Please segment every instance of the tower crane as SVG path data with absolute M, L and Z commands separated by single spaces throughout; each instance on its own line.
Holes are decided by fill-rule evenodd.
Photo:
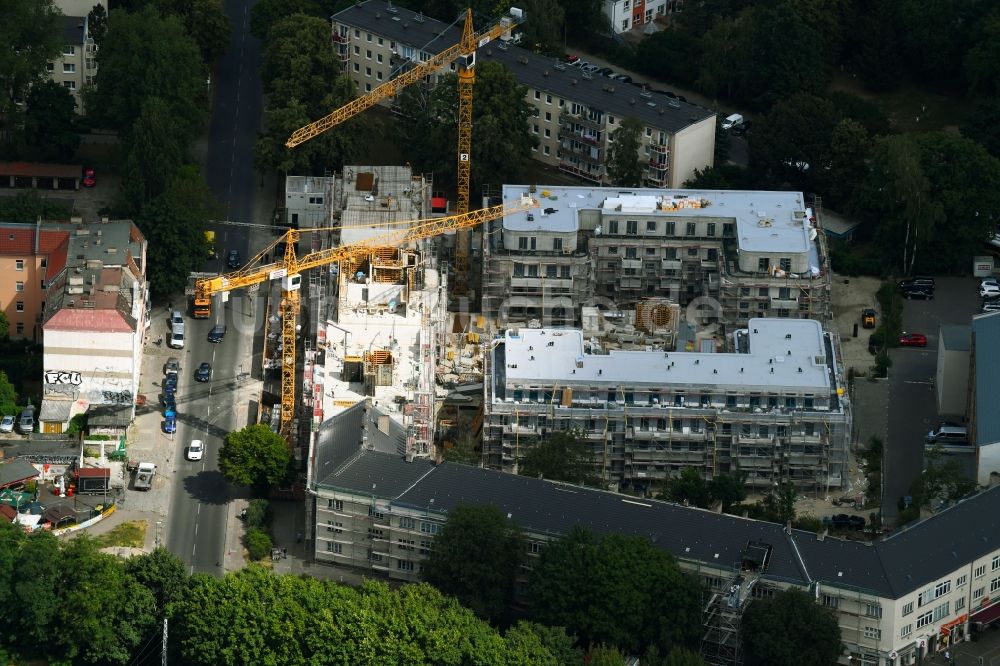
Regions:
M 258 254 L 246 267 L 233 272 L 209 278 L 199 279 L 195 282 L 195 298 L 210 299 L 216 294 L 280 279 L 282 287 L 280 309 L 282 321 L 280 434 L 288 441 L 293 441 L 291 427 L 294 414 L 295 398 L 296 323 L 300 300 L 301 273 L 309 269 L 361 258 L 378 248 L 399 246 L 445 233 L 465 229 L 512 214 L 540 207 L 539 201 L 529 197 L 521 197 L 516 201 L 469 212 L 442 217 L 413 221 L 408 228 L 375 236 L 361 243 L 316 251 L 299 258 L 294 250 L 301 233 L 323 229 L 304 230 L 290 229 Z M 284 255 L 280 260 L 261 265 L 254 265 L 283 242 L 285 243 Z
M 405 87 L 457 61 L 458 91 L 459 100 L 457 129 L 458 137 L 456 172 L 457 177 L 456 210 L 459 215 L 468 212 L 471 166 L 473 89 L 475 78 L 475 61 L 476 49 L 497 38 L 509 41 L 511 30 L 525 21 L 524 11 L 512 6 L 508 13 L 495 25 L 481 32 L 474 32 L 471 9 L 467 8 L 461 41 L 377 87 L 369 93 L 352 101 L 324 117 L 296 130 L 286 142 L 286 147 L 293 148 L 382 101 L 395 95 Z M 457 230 L 455 244 L 456 293 L 462 293 L 467 290 L 469 243 L 468 228 Z

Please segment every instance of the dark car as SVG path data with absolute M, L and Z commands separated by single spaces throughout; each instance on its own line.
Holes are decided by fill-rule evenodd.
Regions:
M 599 69 L 594 73 L 596 74 L 607 77 L 609 74 L 614 73 L 612 69 L 608 67 L 604 67 Z
M 918 288 L 913 289 L 906 289 L 902 291 L 902 296 L 906 299 L 929 300 L 933 300 L 934 296 L 934 289 Z
M 744 122 L 734 127 L 731 131 L 733 135 L 740 137 L 746 136 L 749 132 L 751 125 L 751 121 L 745 119 Z
M 167 414 L 172 413 L 176 413 L 176 401 L 174 393 L 169 393 L 164 395 L 164 413 Z
M 633 79 L 630 76 L 626 75 L 618 75 L 620 76 L 616 79 L 619 81 L 623 83 L 629 84 L 633 83 Z
M 677 98 L 677 94 L 671 91 L 663 91 L 663 94 L 668 97 L 676 99 Z
M 875 334 L 869 336 L 868 341 L 868 350 L 870 354 L 875 355 L 879 352 L 880 347 L 879 340 Z
M 211 378 L 211 366 L 209 362 L 204 362 L 196 369 L 195 376 L 195 380 L 199 382 L 208 382 Z
M 211 330 L 208 335 L 208 341 L 212 343 L 220 343 L 224 338 L 228 329 L 225 324 L 216 324 Z
M 166 416 L 165 417 L 163 423 L 163 432 L 168 434 L 172 434 L 176 432 L 177 428 L 176 414 L 171 414 Z
M 240 254 L 237 250 L 230 250 L 228 254 L 227 261 L 227 266 L 232 269 L 239 268 L 242 264 Z
M 846 514 L 837 514 L 833 516 L 828 516 L 823 518 L 823 523 L 831 526 L 837 529 L 849 529 L 858 530 L 863 529 L 866 523 L 865 518 L 858 516 L 854 516 Z
M 177 375 L 169 375 L 164 378 L 163 385 L 164 393 L 172 393 L 176 392 L 178 383 Z
M 915 289 L 928 289 L 933 290 L 935 287 L 935 280 L 933 277 L 923 276 L 916 276 L 900 280 L 897 284 L 898 288 L 902 290 Z
M 682 102 L 685 102 L 685 104 L 688 100 L 682 95 L 677 95 L 677 99 Z

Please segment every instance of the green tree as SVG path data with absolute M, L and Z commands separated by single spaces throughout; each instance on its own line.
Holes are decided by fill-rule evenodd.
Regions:
M 962 464 L 956 459 L 946 456 L 938 446 L 925 453 L 925 469 L 912 488 L 915 503 L 921 506 L 929 506 L 933 500 L 939 499 L 949 501 L 955 501 L 976 489 L 976 482 L 965 475 Z
M 857 95 L 841 91 L 834 91 L 825 95 L 842 119 L 850 119 L 862 125 L 867 132 L 874 137 L 890 133 L 890 125 L 889 120 L 882 108 L 875 102 Z
M 515 626 L 508 630 L 507 636 L 509 641 L 512 634 L 519 634 L 523 632 L 532 632 L 555 659 L 558 665 L 578 664 L 583 663 L 583 652 L 577 645 L 576 637 L 567 634 L 563 627 L 552 627 L 532 622 L 521 620 Z
M 194 40 L 198 47 L 203 64 L 209 65 L 225 52 L 228 46 L 231 28 L 222 3 L 217 0 L 156 0 L 157 8 L 163 16 L 176 16 L 183 24 L 186 31 Z
M 250 29 L 252 34 L 262 40 L 266 40 L 270 28 L 278 23 L 283 19 L 295 14 L 300 14 L 322 18 L 323 12 L 319 4 L 313 0 L 259 0 L 250 11 Z
M 673 556 L 644 539 L 611 534 L 599 538 L 584 528 L 577 527 L 561 538 L 547 545 L 531 575 L 528 591 L 531 620 L 553 626 L 563 626 L 578 636 L 586 646 L 603 643 L 614 645 L 630 653 L 639 654 L 649 645 L 656 645 L 662 653 L 677 645 L 693 645 L 700 637 L 701 613 L 701 592 L 697 581 L 680 570 Z
M 23 543 L 27 537 L 21 528 L 5 520 L 0 522 L 0 621 L 6 626 L 13 626 L 19 607 L 14 603 L 15 568 Z M 8 642 L 6 636 L 0 643 L 0 654 L 3 654 L 2 649 Z
M 961 127 L 961 131 L 963 135 L 983 146 L 992 156 L 1000 158 L 1000 96 L 976 99 L 972 109 L 966 117 Z
M 151 593 L 154 601 L 157 619 L 162 619 L 169 605 L 180 598 L 187 584 L 188 579 L 184 564 L 179 558 L 161 546 L 152 551 L 130 558 L 124 562 L 125 572 Z
M 287 444 L 283 438 L 275 433 L 266 425 L 254 424 L 228 434 L 219 455 L 219 468 L 223 475 L 230 481 L 239 485 L 253 486 L 261 489 L 279 484 L 286 479 L 289 470 L 290 458 Z
M 155 601 L 151 592 L 124 571 L 123 563 L 114 556 L 99 552 L 95 541 L 85 536 L 68 541 L 62 548 L 61 566 L 64 578 L 59 592 L 60 602 L 57 617 L 59 630 L 52 634 L 68 660 L 106 664 L 127 664 L 143 641 L 155 627 Z
M 662 661 L 662 666 L 705 666 L 705 662 L 697 652 L 681 647 L 673 647 Z M 655 662 L 644 658 L 643 663 L 649 662 L 651 666 L 655 666 Z
M 551 433 L 548 437 L 529 448 L 522 461 L 519 473 L 523 475 L 576 484 L 596 485 L 598 481 L 594 471 L 596 463 L 592 447 L 576 432 L 559 431 Z
M 25 142 L 37 159 L 52 161 L 64 161 L 72 158 L 81 141 L 76 125 L 76 103 L 71 93 L 63 86 L 51 80 L 47 80 L 33 85 L 28 94 L 23 133 Z
M 643 38 L 636 47 L 636 67 L 643 73 L 658 79 L 682 86 L 694 84 L 697 77 L 702 44 L 697 36 L 676 25 Z
M 751 176 L 745 168 L 735 165 L 716 165 L 718 166 L 707 167 L 703 170 L 696 170 L 693 178 L 685 182 L 683 187 L 693 189 L 748 189 L 752 181 Z
M 816 603 L 809 593 L 792 588 L 778 593 L 773 598 L 757 600 L 750 605 L 745 615 L 741 633 L 746 666 L 832 666 L 837 663 L 842 650 L 840 630 L 835 616 L 832 611 Z
M 830 143 L 834 128 L 839 120 L 838 113 L 829 100 L 809 94 L 796 94 L 776 104 L 768 114 L 758 120 L 749 138 L 749 168 L 775 187 L 785 183 L 805 189 L 812 189 L 812 182 L 818 178 L 815 174 L 826 172 L 825 167 L 829 162 Z M 801 164 L 808 164 L 810 168 L 803 170 Z
M 446 461 L 472 465 L 480 465 L 482 460 L 481 450 L 479 452 L 477 443 L 469 434 L 463 434 L 454 439 L 449 447 L 444 449 L 444 457 Z
M 591 666 L 625 666 L 625 656 L 616 646 L 609 646 L 601 644 L 591 647 L 587 654 L 585 662 Z
M 460 504 L 449 512 L 447 521 L 435 539 L 430 557 L 424 562 L 424 580 L 443 592 L 456 598 L 482 618 L 497 619 L 504 615 L 513 597 L 516 573 L 524 556 L 524 543 L 519 529 L 509 521 L 499 509 L 492 505 Z
M 745 484 L 748 475 L 744 472 L 735 474 L 721 474 L 714 477 L 708 484 L 708 490 L 712 500 L 721 502 L 723 512 L 727 511 L 732 505 L 740 502 L 745 499 L 746 495 Z
M 640 140 L 643 129 L 643 123 L 635 118 L 623 118 L 618 128 L 611 133 L 612 142 L 608 150 L 607 168 L 609 177 L 613 184 L 620 187 L 635 187 L 642 184 L 643 166 L 639 159 Z
M 783 524 L 786 524 L 794 520 L 796 515 L 795 506 L 795 487 L 793 483 L 789 481 L 780 484 L 775 488 L 764 498 L 763 503 L 764 508 L 770 519 Z
M 845 33 L 847 39 L 844 48 L 848 65 L 871 90 L 886 91 L 896 88 L 905 78 L 905 61 L 901 53 L 901 28 L 898 16 L 898 2 L 894 0 L 857 0 L 855 9 L 848 20 L 849 28 Z
M 0 124 L 0 140 L 9 144 L 13 138 L 13 129 L 20 124 L 21 116 L 18 103 L 24 100 L 30 87 L 44 78 L 47 64 L 57 56 L 62 46 L 59 18 L 61 13 L 51 0 L 10 0 L 4 3 L 3 19 L 0 23 L 0 41 L 4 46 L 0 51 Z
M 262 560 L 270 555 L 273 545 L 272 540 L 268 533 L 260 529 L 254 528 L 249 528 L 245 534 L 244 541 L 249 557 L 251 561 L 257 561 Z
M 564 31 L 567 36 L 573 36 L 574 40 L 581 36 L 591 34 L 607 34 L 609 26 L 608 21 L 603 13 L 601 0 L 560 0 L 564 15 Z M 529 24 L 537 20 L 547 20 L 547 16 L 539 16 L 535 18 L 528 13 Z M 517 5 L 516 1 L 510 4 Z
M 136 221 L 149 243 L 147 254 L 149 265 L 148 273 L 153 291 L 158 294 L 168 294 L 178 292 L 185 287 L 188 273 L 201 268 L 206 253 L 204 233 L 205 221 L 212 218 L 218 207 L 211 195 L 204 179 L 195 166 L 184 166 L 178 170 L 163 193 L 144 206 Z
M 37 646 L 47 645 L 57 628 L 63 570 L 57 538 L 49 532 L 36 532 L 26 538 L 17 555 L 13 570 L 13 589 L 11 610 L 15 609 L 9 631 L 15 645 L 25 649 L 33 649 Z
M 7 317 L 5 312 L 0 311 L 0 340 L 6 340 L 9 336 L 9 321 Z
M 206 116 L 206 96 L 205 75 L 197 45 L 187 33 L 180 20 L 174 17 L 162 17 L 150 6 L 134 13 L 118 11 L 110 13 L 108 31 L 113 35 L 99 52 L 96 84 L 87 101 L 87 110 L 96 120 L 124 133 L 130 130 L 140 117 L 143 105 L 149 97 L 159 97 L 167 103 L 184 145 L 196 136 Z
M 973 28 L 976 33 L 976 39 L 966 55 L 964 65 L 965 77 L 969 84 L 969 90 L 978 97 L 995 97 L 1000 96 L 1000 9 L 995 9 L 983 22 Z
M 10 382 L 6 372 L 0 370 L 0 415 L 13 415 L 17 413 L 18 397 L 14 385 Z M 0 338 L 5 337 L 0 334 Z
M 525 10 L 527 16 L 540 18 L 528 21 L 519 28 L 523 35 L 522 45 L 537 53 L 553 56 L 561 56 L 564 49 L 563 34 L 565 19 L 564 5 L 556 0 L 524 0 L 515 4 Z
M 255 528 L 267 531 L 270 526 L 273 518 L 273 514 L 270 503 L 267 499 L 258 498 L 250 501 L 247 508 L 245 519 L 245 523 L 248 528 Z
M 143 100 L 139 116 L 125 140 L 126 158 L 126 168 L 123 175 L 122 196 L 124 209 L 135 215 L 167 190 L 170 183 L 183 163 L 186 141 L 181 129 L 175 121 L 168 103 L 161 97 L 152 96 Z
M 871 137 L 863 125 L 846 117 L 836 125 L 831 135 L 829 161 L 830 167 L 827 179 L 828 184 L 826 194 L 831 202 L 835 202 L 831 207 L 847 212 L 854 212 L 856 194 L 861 188 L 864 179 L 872 149 Z
M 89 34 L 99 48 L 103 43 L 104 38 L 107 32 L 107 12 L 103 4 L 96 4 L 88 14 L 88 20 L 87 24 Z
M 710 493 L 708 484 L 698 470 L 690 467 L 685 467 L 679 476 L 670 480 L 667 486 L 667 495 L 671 501 L 703 508 L 707 508 L 710 501 Z

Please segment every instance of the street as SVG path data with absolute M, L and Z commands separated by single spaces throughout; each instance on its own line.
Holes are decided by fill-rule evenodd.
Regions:
M 935 393 L 935 383 L 939 327 L 943 324 L 969 324 L 973 315 L 980 311 L 977 290 L 978 282 L 967 278 L 939 278 L 935 297 L 932 301 L 904 300 L 903 331 L 924 333 L 928 339 L 926 348 L 899 348 L 891 350 L 892 367 L 889 372 L 889 388 L 888 441 L 885 450 L 885 470 L 883 516 L 886 521 L 893 521 L 898 513 L 897 500 L 908 493 L 910 486 L 923 469 L 923 449 L 926 434 L 938 421 Z
M 237 381 L 237 375 L 252 371 L 253 335 L 263 311 L 242 294 L 234 294 L 225 305 L 216 297 L 210 320 L 195 320 L 187 317 L 187 346 L 177 354 L 183 363 L 178 386 L 178 430 L 172 441 L 174 466 L 166 536 L 167 548 L 185 562 L 191 572 L 222 574 L 226 535 L 227 506 L 234 492 L 218 471 L 218 454 L 226 433 L 248 425 L 248 406 L 254 394 L 248 382 Z M 229 49 L 216 63 L 211 81 L 212 113 L 208 134 L 206 177 L 211 192 L 224 208 L 226 220 L 266 223 L 269 219 L 256 219 L 257 194 L 259 177 L 253 170 L 253 149 L 261 119 L 262 93 L 260 78 L 261 44 L 249 31 L 249 12 L 255 1 L 226 0 L 225 9 L 232 27 Z M 215 225 L 217 259 L 209 259 L 203 270 L 224 273 L 227 251 L 238 250 L 243 261 L 252 257 L 252 232 L 246 227 Z M 195 462 L 186 459 L 186 449 L 192 439 L 201 439 L 207 448 L 203 459 Z M 229 332 L 220 344 L 208 343 L 207 334 L 215 323 L 227 323 Z M 211 382 L 195 382 L 193 372 L 201 362 L 211 362 L 213 371 Z

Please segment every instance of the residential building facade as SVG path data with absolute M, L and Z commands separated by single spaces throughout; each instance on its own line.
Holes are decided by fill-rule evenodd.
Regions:
M 609 184 L 606 166 L 613 133 L 625 118 L 635 118 L 643 124 L 640 157 L 645 164 L 644 178 L 651 187 L 679 187 L 698 170 L 713 166 L 716 116 L 711 110 L 587 73 L 560 61 L 538 55 L 507 42 L 499 41 L 479 47 L 476 55 L 478 62 L 496 61 L 506 66 L 526 89 L 525 99 L 536 111 L 528 129 L 539 142 L 533 153 L 535 159 L 595 184 Z M 460 41 L 462 30 L 382 0 L 368 0 L 348 7 L 332 17 L 333 42 L 345 73 L 355 82 L 359 94 L 365 94 L 391 78 L 394 68 L 409 61 L 422 62 Z M 425 83 L 432 86 L 438 77 L 430 76 Z M 454 65 L 441 70 L 454 72 Z
M 602 11 L 609 21 L 615 32 L 619 34 L 628 32 L 634 29 L 639 29 L 668 14 L 679 10 L 681 2 L 677 0 L 604 0 L 602 4 Z
M 40 222 L 33 224 L 0 224 L 0 308 L 6 316 L 9 324 L 9 336 L 13 339 L 22 339 L 41 342 L 41 323 L 48 280 L 64 268 L 67 257 L 69 233 L 62 230 L 45 228 L 49 225 Z
M 63 45 L 61 54 L 52 62 L 48 64 L 48 74 L 51 79 L 67 88 L 73 95 L 77 113 L 81 114 L 85 113 L 83 95 L 84 87 L 93 84 L 97 70 L 97 46 L 89 32 L 86 12 L 79 16 L 69 15 L 60 17 L 61 31 Z
M 789 587 L 805 590 L 836 615 L 845 649 L 839 663 L 875 666 L 908 666 L 969 638 L 972 630 L 1000 619 L 1000 486 L 986 490 L 934 516 L 873 543 L 850 541 L 714 512 L 451 463 L 408 462 L 379 439 L 374 417 L 360 404 L 339 416 L 340 424 L 326 423 L 310 460 L 308 540 L 318 563 L 346 566 L 401 582 L 421 581 L 422 565 L 450 511 L 460 503 L 493 504 L 523 531 L 526 546 L 524 572 L 529 572 L 548 542 L 582 523 L 599 535 L 615 533 L 646 538 L 677 557 L 682 568 L 699 578 L 706 586 L 703 654 L 738 648 L 740 617 L 755 600 Z M 726 621 L 734 631 L 726 639 L 718 629 Z M 728 618 L 719 618 L 718 607 L 728 608 Z
M 149 294 L 146 279 L 146 241 L 137 227 L 129 220 L 104 221 L 98 223 L 58 225 L 70 233 L 68 257 L 65 267 L 49 281 L 42 323 L 44 333 L 43 398 L 39 421 L 43 432 L 62 432 L 74 415 L 86 411 L 90 405 L 108 405 L 126 413 L 129 422 L 134 415 L 135 397 L 138 392 L 144 339 L 149 320 Z
M 692 467 L 708 480 L 722 474 L 745 474 L 747 485 L 765 490 L 789 481 L 801 491 L 825 495 L 841 486 L 846 478 L 851 413 L 841 369 L 834 358 L 836 339 L 813 320 L 751 319 L 748 329 L 734 333 L 733 352 L 682 352 L 607 350 L 575 329 L 509 329 L 495 340 L 485 361 L 483 465 L 516 474 L 526 453 L 539 441 L 556 432 L 575 433 L 590 444 L 604 482 L 613 487 L 647 492 Z
M 504 185 L 503 200 L 529 194 L 540 200 L 541 209 L 507 216 L 491 224 L 483 242 L 483 314 L 503 327 L 538 320 L 544 325 L 571 325 L 580 321 L 579 306 L 599 304 L 608 309 L 627 306 L 645 298 L 666 296 L 685 307 L 693 302 L 718 324 L 730 327 L 744 326 L 753 317 L 830 319 L 830 279 L 825 239 L 816 212 L 806 206 L 801 192 L 712 191 Z

